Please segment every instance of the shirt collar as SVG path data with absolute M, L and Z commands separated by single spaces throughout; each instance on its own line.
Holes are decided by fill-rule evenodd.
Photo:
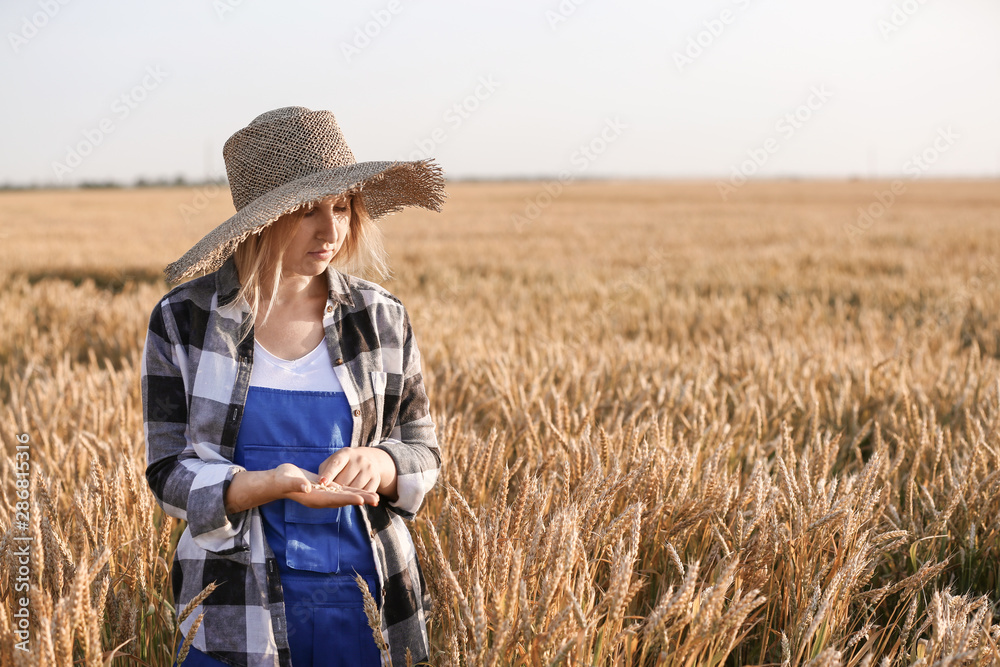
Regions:
M 234 256 L 232 254 L 223 264 L 216 273 L 216 285 L 219 307 L 223 307 L 235 300 L 241 286 L 239 280 Z M 339 271 L 330 264 L 327 268 L 325 273 L 328 287 L 328 302 L 338 303 L 354 308 L 354 302 L 347 276 Z M 241 300 L 239 306 L 242 311 L 249 311 L 245 300 Z

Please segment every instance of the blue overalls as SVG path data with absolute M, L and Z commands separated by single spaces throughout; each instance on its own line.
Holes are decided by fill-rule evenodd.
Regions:
M 379 667 L 381 658 L 364 614 L 362 595 L 354 579 L 355 571 L 363 576 L 375 601 L 380 599 L 379 580 L 369 539 L 359 506 L 312 509 L 292 500 L 279 499 L 260 506 L 265 536 L 277 559 L 287 619 L 287 631 L 293 667 Z M 295 391 L 250 385 L 233 461 L 249 470 L 267 470 L 287 461 L 315 473 L 321 463 L 339 448 L 350 445 L 353 425 L 351 407 L 344 393 L 327 391 Z M 224 664 L 192 648 L 184 663 L 184 667 L 219 666 Z

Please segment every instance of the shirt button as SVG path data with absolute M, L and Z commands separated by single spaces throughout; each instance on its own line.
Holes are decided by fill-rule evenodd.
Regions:
M 376 536 L 376 531 L 373 529 L 371 529 L 370 532 L 370 537 L 374 540 Z
M 355 409 L 353 412 L 354 416 L 356 416 L 356 417 L 361 415 L 361 410 L 359 409 Z
M 335 365 L 339 365 L 343 364 L 343 362 L 342 358 L 337 358 L 335 361 Z
M 333 306 L 329 305 L 326 308 L 326 313 L 329 314 L 333 312 Z

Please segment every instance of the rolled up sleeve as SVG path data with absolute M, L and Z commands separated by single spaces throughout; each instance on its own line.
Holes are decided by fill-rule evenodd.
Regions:
M 400 405 L 397 421 L 391 431 L 391 437 L 382 440 L 375 446 L 387 452 L 395 463 L 397 474 L 397 499 L 388 503 L 390 509 L 406 519 L 413 519 L 423 502 L 425 496 L 436 483 L 441 465 L 441 458 L 434 425 L 429 412 L 429 402 L 425 389 L 421 370 L 420 355 L 408 315 L 404 312 L 403 325 L 405 329 L 403 349 L 403 369 Z
M 187 521 L 194 542 L 203 549 L 222 554 L 246 549 L 245 539 L 249 510 L 230 515 L 225 512 L 224 496 L 234 474 L 245 469 L 221 457 L 209 447 L 191 441 L 189 434 L 187 389 L 190 385 L 185 374 L 187 352 L 170 311 L 169 302 L 163 301 L 152 311 L 141 361 L 141 384 L 147 467 L 145 473 L 148 484 L 158 504 L 168 515 Z

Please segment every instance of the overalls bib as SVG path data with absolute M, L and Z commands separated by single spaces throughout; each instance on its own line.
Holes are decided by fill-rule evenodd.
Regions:
M 265 536 L 277 559 L 284 598 L 288 637 L 293 667 L 379 667 L 381 660 L 363 609 L 363 597 L 354 579 L 355 571 L 363 576 L 374 599 L 380 600 L 379 581 L 370 540 L 358 506 L 314 509 L 289 499 L 279 499 L 260 506 Z M 350 404 L 342 392 L 318 391 L 295 391 L 250 385 L 235 448 L 234 462 L 250 470 L 269 470 L 287 461 L 315 473 L 321 463 L 341 447 L 349 446 L 353 424 Z M 192 649 L 183 667 L 224 664 Z

